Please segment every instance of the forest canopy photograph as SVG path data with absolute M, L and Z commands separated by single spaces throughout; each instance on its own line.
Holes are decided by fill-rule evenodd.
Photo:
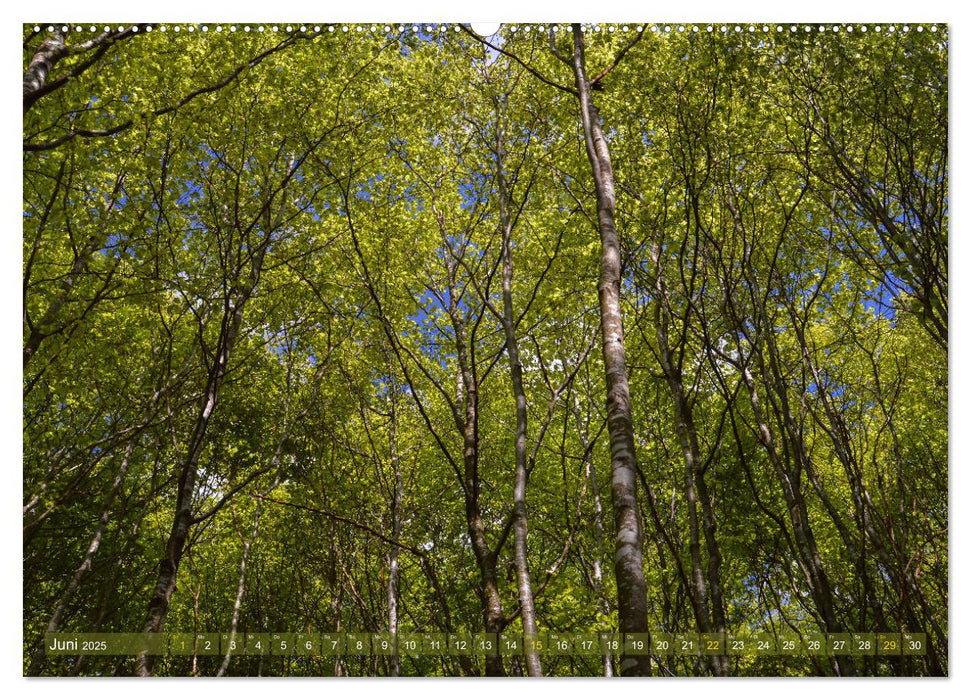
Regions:
M 517 677 L 937 677 L 949 675 L 948 444 L 948 25 L 931 23 L 631 24 L 199 24 L 23 24 L 22 221 L 22 667 L 24 676 Z

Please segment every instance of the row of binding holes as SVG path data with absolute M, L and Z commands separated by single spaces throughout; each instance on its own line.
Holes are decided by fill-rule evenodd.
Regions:
M 663 34 L 706 31 L 710 33 L 717 31 L 724 33 L 735 32 L 764 33 L 788 31 L 792 33 L 803 32 L 836 33 L 857 31 L 864 34 L 869 31 L 893 33 L 899 29 L 894 25 L 689 25 L 650 25 L 650 32 Z M 298 27 L 291 25 L 231 25 L 227 26 L 217 25 L 213 29 L 217 32 L 229 31 L 258 32 L 270 31 L 274 32 L 299 30 L 305 32 L 311 29 L 316 32 L 321 32 L 321 25 L 302 25 Z M 391 32 L 395 28 L 390 25 L 345 25 L 325 27 L 328 32 L 351 32 L 364 33 Z M 594 24 L 582 26 L 584 32 L 629 32 L 638 28 L 631 25 L 605 25 Z M 433 26 L 409 25 L 397 25 L 397 30 L 418 33 L 445 32 L 450 26 L 442 24 Z M 79 25 L 71 26 L 64 25 L 59 28 L 64 33 L 71 31 L 84 32 L 112 31 L 112 26 Z M 511 33 L 547 32 L 545 25 L 508 25 L 503 28 Z M 172 31 L 177 33 L 184 30 L 191 33 L 197 31 L 197 25 L 160 25 L 156 28 L 161 32 Z M 198 29 L 204 33 L 210 31 L 209 25 L 200 25 Z M 911 31 L 910 25 L 902 25 L 899 30 L 905 32 Z M 554 33 L 565 29 L 554 25 L 550 28 Z M 144 32 L 151 32 L 155 27 L 149 25 L 144 27 Z M 461 31 L 460 25 L 450 25 L 455 32 Z M 42 31 L 42 26 L 34 25 L 34 33 Z M 131 32 L 139 32 L 139 27 L 132 24 Z M 46 31 L 54 31 L 57 27 L 49 24 Z M 915 31 L 924 32 L 924 26 L 918 25 Z M 939 27 L 932 25 L 929 30 L 936 33 Z M 116 31 L 123 31 L 127 28 L 120 24 Z

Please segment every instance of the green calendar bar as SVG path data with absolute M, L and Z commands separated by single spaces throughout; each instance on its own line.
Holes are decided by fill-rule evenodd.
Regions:
M 415 656 L 422 654 L 423 646 L 423 636 L 419 633 L 399 633 L 397 636 L 397 653 Z
M 922 633 L 916 633 L 906 632 L 901 634 L 902 653 L 906 656 L 922 655 L 926 654 L 927 643 L 926 640 L 926 634 Z
M 296 655 L 295 646 L 295 635 L 291 633 L 271 633 L 270 638 L 270 653 L 274 656 L 291 656 Z
M 453 633 L 449 635 L 448 648 L 450 655 L 470 655 L 474 653 L 473 635 L 468 633 Z
M 494 633 L 478 632 L 473 634 L 473 652 L 477 655 L 490 655 L 498 653 L 499 645 L 498 634 Z
M 344 645 L 344 653 L 348 655 L 367 655 L 371 653 L 371 635 L 366 633 L 353 633 L 349 632 L 345 634 Z
M 574 653 L 586 656 L 596 656 L 602 653 L 600 645 L 600 635 L 597 633 L 574 633 L 572 642 Z
M 271 635 L 268 633 L 246 633 L 244 637 L 244 644 L 243 653 L 247 655 L 256 656 L 265 656 L 270 654 L 271 646 Z
M 422 643 L 422 653 L 429 655 L 447 655 L 449 652 L 449 635 L 441 633 L 424 633 L 421 635 Z
M 321 654 L 321 650 L 320 635 L 309 633 L 298 633 L 294 635 L 294 647 L 296 655 L 316 656 Z
M 561 632 L 547 632 L 547 653 L 554 655 L 572 655 L 573 651 L 573 635 Z
M 326 656 L 344 655 L 346 648 L 346 639 L 344 633 L 336 632 L 332 633 L 324 633 L 319 635 L 320 651 L 321 655 Z
M 605 632 L 600 634 L 601 650 L 603 654 L 621 654 L 624 649 L 624 643 L 623 636 L 619 633 L 611 633 Z
M 914 632 L 849 632 L 845 633 L 797 632 L 786 629 L 773 632 L 746 630 L 728 633 L 660 632 L 629 633 L 603 632 L 541 632 L 525 636 L 520 632 L 508 631 L 501 634 L 478 632 L 435 633 L 409 632 L 394 635 L 388 632 L 268 633 L 188 633 L 174 632 L 162 634 L 121 633 L 54 633 L 45 636 L 45 652 L 50 655 L 98 655 L 135 656 L 139 654 L 184 656 L 255 655 L 283 657 L 296 656 L 381 655 L 433 656 L 488 655 L 520 656 L 526 653 L 537 653 L 552 657 L 613 655 L 656 656 L 730 655 L 735 656 L 918 656 L 926 654 L 927 634 Z
M 674 633 L 674 653 L 678 655 L 694 655 L 699 653 L 700 649 L 700 636 L 695 633 Z
M 168 634 L 128 633 L 71 633 L 57 632 L 45 635 L 44 651 L 48 655 L 55 656 L 62 655 L 135 656 L 142 653 L 150 655 L 163 655 L 166 651 Z
M 876 635 L 873 633 L 852 633 L 852 643 L 853 649 L 851 654 L 861 656 L 871 656 L 876 654 Z
M 726 634 L 714 632 L 712 633 L 701 633 L 699 643 L 702 654 L 711 656 L 724 655 L 726 652 Z
M 901 635 L 896 633 L 877 633 L 876 643 L 877 647 L 876 654 L 884 656 L 900 656 L 902 653 L 902 646 Z
M 384 656 L 394 655 L 396 652 L 396 641 L 395 636 L 387 632 L 375 633 L 371 635 L 371 647 L 374 654 Z
M 650 635 L 647 633 L 626 633 L 624 636 L 624 654 L 630 656 L 645 656 L 650 654 Z

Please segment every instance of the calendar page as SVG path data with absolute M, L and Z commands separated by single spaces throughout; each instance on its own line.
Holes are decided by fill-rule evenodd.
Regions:
M 851 677 L 948 675 L 948 297 L 948 25 L 929 22 L 649 22 L 560 23 L 330 22 L 311 22 L 26 23 L 23 27 L 22 219 L 23 671 L 24 676 L 515 677 Z

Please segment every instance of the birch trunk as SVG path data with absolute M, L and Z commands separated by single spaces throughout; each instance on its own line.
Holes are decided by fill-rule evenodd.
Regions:
M 55 28 L 48 38 L 44 40 L 32 58 L 27 70 L 23 77 L 23 111 L 25 115 L 36 100 L 35 96 L 44 86 L 53 67 L 66 54 L 66 48 L 64 42 L 65 37 L 59 28 Z
M 514 533 L 515 565 L 523 630 L 525 638 L 535 637 L 538 632 L 528 561 L 527 544 L 527 517 L 526 502 L 527 468 L 526 440 L 527 434 L 527 408 L 512 299 L 513 268 L 512 249 L 512 219 L 510 213 L 510 196 L 503 171 L 504 142 L 501 122 L 498 129 L 498 178 L 500 217 L 502 229 L 502 260 L 503 264 L 502 295 L 503 300 L 502 321 L 510 367 L 511 381 L 516 404 L 514 515 Z M 530 650 L 531 645 L 527 643 L 525 653 L 527 675 L 540 678 L 543 674 L 539 653 Z
M 637 502 L 637 466 L 629 390 L 620 292 L 621 282 L 621 260 L 619 240 L 614 217 L 615 189 L 610 154 L 597 111 L 592 99 L 590 83 L 586 74 L 583 35 L 579 24 L 573 24 L 574 47 L 572 64 L 580 104 L 585 145 L 596 188 L 598 226 L 601 238 L 601 264 L 599 292 L 603 355 L 606 377 L 608 431 L 610 442 L 612 481 L 612 498 L 616 533 L 615 574 L 618 593 L 619 632 L 624 633 L 647 633 L 647 600 L 642 551 L 643 540 Z M 624 655 L 621 660 L 620 673 L 626 676 L 642 676 L 650 674 L 650 656 Z
M 479 442 L 478 429 L 478 387 L 471 370 L 465 337 L 463 320 L 453 292 L 449 312 L 454 327 L 459 368 L 461 393 L 464 397 L 464 411 L 462 416 L 463 458 L 463 469 L 466 517 L 468 532 L 480 574 L 480 594 L 482 602 L 484 631 L 488 633 L 498 633 L 502 631 L 503 617 L 496 567 L 496 557 L 487 542 L 479 499 L 481 485 L 478 475 Z M 486 655 L 486 673 L 490 676 L 505 676 L 505 671 L 497 648 L 495 655 Z
M 403 482 L 397 443 L 397 427 L 396 386 L 393 380 L 390 390 L 390 411 L 389 446 L 394 482 L 394 489 L 392 505 L 392 539 L 396 542 L 400 541 L 402 529 L 402 518 L 401 505 L 403 497 Z M 388 629 L 392 637 L 396 637 L 398 626 L 398 603 L 399 549 L 398 545 L 392 545 L 389 556 L 387 596 L 388 610 Z M 396 677 L 400 675 L 401 662 L 400 655 L 396 653 L 389 659 L 390 675 Z
M 591 446 L 586 428 L 586 423 L 581 420 L 581 409 L 578 395 L 574 393 L 574 405 L 573 409 L 581 444 L 584 449 L 584 466 L 586 475 L 590 482 L 594 506 L 593 521 L 596 545 L 596 550 L 592 563 L 592 578 L 597 599 L 598 610 L 605 618 L 609 613 L 609 605 L 603 591 L 602 578 L 602 553 L 604 548 L 603 509 L 596 469 Z M 607 653 L 604 657 L 604 677 L 614 677 L 612 655 Z

